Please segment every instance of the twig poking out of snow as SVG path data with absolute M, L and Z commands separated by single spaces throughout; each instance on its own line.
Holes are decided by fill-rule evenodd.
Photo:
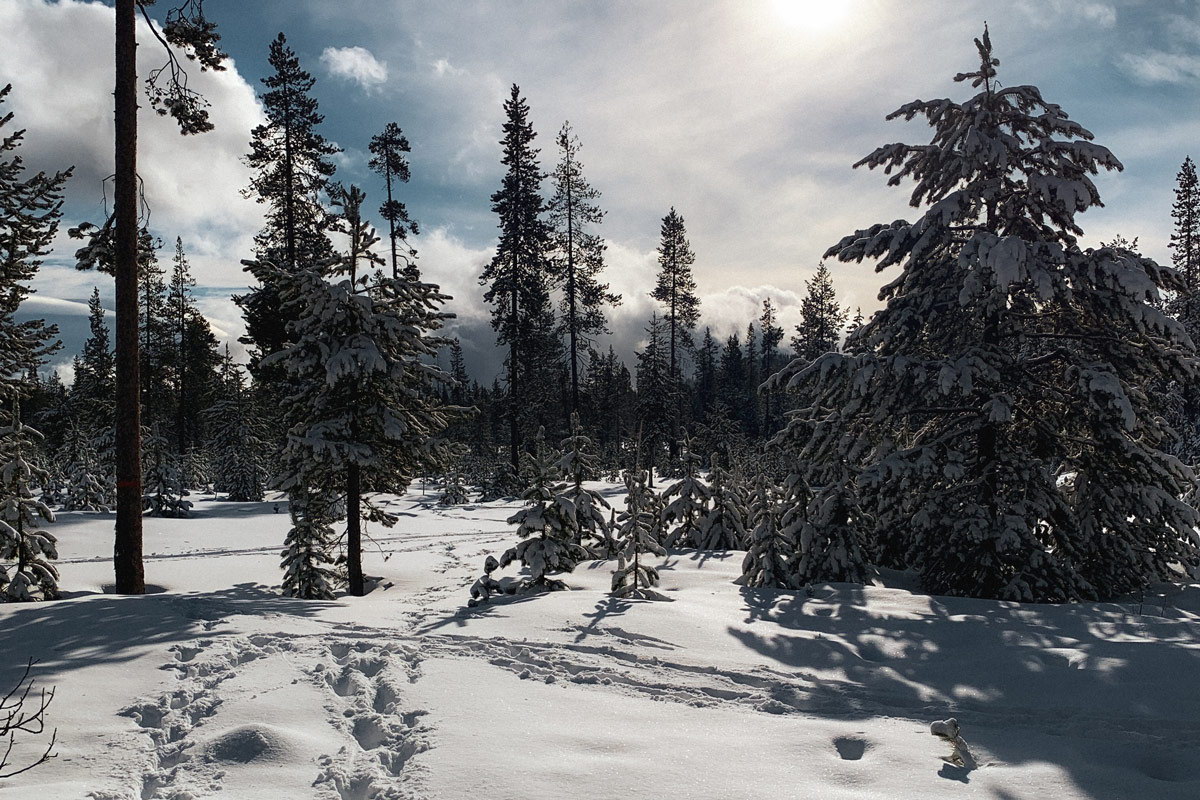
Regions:
M 969 750 L 967 743 L 961 736 L 959 724 L 955 718 L 930 723 L 930 729 L 931 734 L 949 743 L 951 747 L 951 752 L 949 756 L 942 756 L 943 760 L 951 764 L 968 769 L 974 769 L 977 765 Z

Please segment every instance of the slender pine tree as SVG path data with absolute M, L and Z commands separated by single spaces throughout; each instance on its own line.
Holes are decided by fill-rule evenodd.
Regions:
M 544 217 L 547 207 L 539 191 L 543 175 L 538 162 L 539 150 L 532 145 L 536 135 L 529 120 L 529 106 L 515 83 L 504 105 L 505 116 L 502 163 L 507 169 L 500 188 L 492 197 L 492 210 L 497 214 L 500 236 L 496 254 L 480 276 L 480 284 L 488 287 L 483 298 L 493 305 L 492 323 L 500 345 L 508 348 L 506 363 L 508 393 L 506 407 L 510 466 L 514 473 L 520 469 L 521 418 L 545 406 L 546 384 L 539 378 L 546 367 L 548 343 L 555 339 L 550 295 L 549 272 L 550 229 Z
M 668 442 L 672 461 L 676 458 L 678 452 L 682 396 L 681 356 L 683 351 L 690 348 L 692 343 L 691 333 L 699 319 L 699 302 L 692 270 L 695 258 L 688 240 L 683 217 L 672 207 L 666 217 L 662 220 L 658 250 L 660 269 L 651 297 L 664 305 L 664 321 L 668 329 L 669 369 L 669 380 L 675 399 L 676 413 L 670 414 L 671 432 Z
M 388 238 L 391 268 L 393 277 L 399 277 L 402 270 L 410 280 L 420 281 L 420 274 L 416 259 L 416 252 L 407 238 L 419 234 L 419 225 L 409 214 L 405 204 L 395 198 L 395 184 L 408 182 L 412 176 L 407 156 L 411 151 L 409 142 L 396 122 L 388 122 L 381 133 L 371 138 L 369 149 L 372 157 L 367 164 L 374 172 L 384 178 L 386 198 L 379 210 L 380 216 L 388 222 Z
M 600 195 L 584 178 L 578 155 L 580 146 L 569 122 L 565 122 L 558 136 L 559 160 L 551 176 L 554 192 L 548 207 L 548 219 L 552 232 L 553 256 L 551 262 L 552 276 L 563 291 L 558 332 L 566 339 L 571 388 L 569 410 L 572 414 L 579 412 L 581 360 L 596 335 L 608 332 L 604 308 L 620 304 L 620 296 L 610 291 L 608 285 L 599 282 L 599 275 L 604 267 L 605 240 L 591 230 L 602 222 L 604 213 L 596 203 Z
M 245 160 L 254 173 L 246 194 L 267 207 L 265 227 L 255 238 L 256 256 L 247 268 L 260 284 L 248 293 L 234 298 L 244 312 L 247 327 L 246 342 L 254 347 L 253 367 L 259 358 L 280 350 L 288 340 L 287 323 L 270 270 L 279 269 L 290 274 L 333 256 L 331 244 L 325 234 L 330 221 L 321 200 L 335 169 L 330 157 L 341 151 L 316 131 L 323 118 L 311 93 L 316 80 L 301 68 L 297 54 L 289 47 L 282 32 L 270 43 L 268 61 L 273 72 L 261 80 L 267 91 L 260 96 L 267 121 L 251 132 L 250 152 Z

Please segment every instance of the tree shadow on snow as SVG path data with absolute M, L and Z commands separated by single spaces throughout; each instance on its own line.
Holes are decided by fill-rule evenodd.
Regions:
M 7 686 L 19 673 L 27 657 L 35 658 L 38 682 L 63 681 L 72 671 L 97 665 L 122 663 L 143 655 L 149 649 L 162 648 L 202 636 L 214 638 L 223 635 L 217 625 L 227 617 L 235 615 L 262 615 L 278 613 L 310 617 L 326 604 L 280 596 L 277 589 L 251 582 L 212 592 L 179 594 L 163 593 L 132 596 L 92 593 L 57 601 L 0 605 L 0 652 L 13 656 L 0 663 L 0 686 Z
M 746 625 L 728 628 L 729 636 L 797 676 L 779 685 L 777 698 L 788 711 L 851 720 L 890 716 L 930 722 L 952 716 L 963 726 L 963 735 L 981 762 L 1017 763 L 1046 762 L 1058 765 L 1091 797 L 1111 797 L 1114 787 L 1143 783 L 1154 798 L 1200 798 L 1200 761 L 1194 754 L 1200 740 L 1200 691 L 1177 692 L 1181 675 L 1200 675 L 1200 649 L 1193 622 L 1138 615 L 1117 604 L 1039 605 L 898 593 L 876 595 L 868 605 L 862 585 L 824 584 L 805 592 L 742 588 Z M 941 777 L 966 782 L 969 771 L 942 767 Z M 942 755 L 946 745 L 930 736 L 930 758 Z

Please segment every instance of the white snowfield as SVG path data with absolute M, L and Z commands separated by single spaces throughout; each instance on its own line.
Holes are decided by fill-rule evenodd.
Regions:
M 393 531 L 376 529 L 364 563 L 381 581 L 367 597 L 308 603 L 278 596 L 279 554 L 288 522 L 285 504 L 198 501 L 192 520 L 146 519 L 147 581 L 159 588 L 145 597 L 116 597 L 101 590 L 111 579 L 111 514 L 61 513 L 57 525 L 66 600 L 0 607 L 1 679 L 7 689 L 32 655 L 38 684 L 57 688 L 48 723 L 58 729 L 57 759 L 0 784 L 0 798 L 44 800 L 220 797 L 252 800 L 408 798 L 528 800 L 571 798 L 820 798 L 977 798 L 1027 800 L 1200 798 L 1200 586 L 1165 586 L 1141 603 L 1045 606 L 931 597 L 905 589 L 902 575 L 883 586 L 822 585 L 801 593 L 736 587 L 743 553 L 671 552 L 661 563 L 661 590 L 674 602 L 613 600 L 608 593 L 612 562 L 588 562 L 565 578 L 572 591 L 501 599 L 476 610 L 464 606 L 485 557 L 512 545 L 511 502 L 439 508 L 434 489 L 390 501 L 401 520 Z M 949 740 L 931 735 L 931 723 L 954 719 L 975 768 L 952 764 Z M 13 758 L 30 757 L 45 738 L 20 738 Z

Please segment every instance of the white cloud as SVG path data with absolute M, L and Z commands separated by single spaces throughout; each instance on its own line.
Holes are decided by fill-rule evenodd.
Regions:
M 1116 24 L 1117 18 L 1116 8 L 1111 3 L 1097 2 L 1081 2 L 1077 0 L 1022 0 L 1016 5 L 1033 23 L 1048 28 L 1053 21 L 1066 17 L 1077 20 L 1082 20 L 1106 28 L 1111 28 Z
M 1192 82 L 1200 78 L 1200 55 L 1154 51 L 1144 53 L 1124 53 L 1117 58 L 1117 66 L 1139 83 L 1150 84 L 1166 83 L 1177 84 Z
M 66 0 L 52 4 L 36 0 L 8 0 L 0 5 L 0 30 L 4 30 L 4 46 L 0 48 L 0 73 L 14 84 L 4 109 L 15 114 L 14 126 L 28 130 L 21 152 L 32 169 L 56 170 L 74 164 L 75 176 L 67 186 L 69 209 L 94 222 L 103 222 L 104 179 L 113 172 L 112 46 L 113 10 L 101 3 Z M 150 113 L 144 97 L 139 122 L 139 174 L 143 178 L 152 231 L 170 241 L 181 235 L 200 283 L 234 285 L 245 282 L 238 262 L 252 251 L 252 236 L 262 224 L 261 208 L 240 195 L 251 174 L 240 158 L 248 149 L 249 131 L 264 119 L 253 90 L 232 63 L 224 72 L 190 71 L 190 86 L 206 96 L 215 132 L 182 137 L 173 119 Z M 161 65 L 161 47 L 139 19 L 139 74 Z M 76 244 L 62 236 L 51 262 L 72 265 Z M 101 276 L 73 276 L 73 271 L 62 271 L 61 278 L 73 289 L 107 280 Z M 79 221 L 67 218 L 64 228 Z M 106 192 L 111 203 L 111 183 Z
M 325 65 L 331 75 L 358 83 L 363 90 L 369 92 L 376 90 L 388 80 L 387 64 L 379 60 L 366 48 L 360 46 L 344 47 L 325 47 L 320 57 L 321 63 Z

